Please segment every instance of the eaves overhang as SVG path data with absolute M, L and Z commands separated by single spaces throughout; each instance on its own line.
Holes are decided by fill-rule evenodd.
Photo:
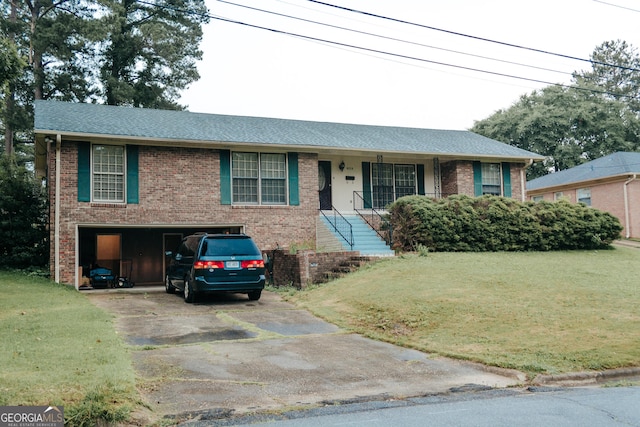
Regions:
M 427 151 L 361 147 L 357 148 L 333 146 L 297 144 L 286 144 L 267 142 L 227 141 L 182 139 L 110 134 L 63 131 L 57 131 L 49 129 L 35 129 L 36 139 L 44 139 L 47 135 L 54 139 L 58 135 L 65 141 L 86 141 L 108 143 L 132 144 L 152 146 L 196 148 L 225 149 L 233 150 L 258 147 L 262 149 L 269 147 L 277 150 L 324 154 L 339 153 L 346 155 L 363 156 L 381 154 L 392 155 L 396 157 L 408 157 L 419 156 L 423 158 L 439 158 L 445 161 L 450 160 L 483 160 L 501 162 L 507 161 L 521 163 L 544 160 L 544 156 L 529 153 L 522 155 L 501 155 L 494 153 L 485 154 L 481 153 L 457 152 L 451 152 L 439 150 Z
M 595 179 L 578 180 L 570 182 L 566 182 L 532 189 L 526 188 L 527 195 L 534 195 L 560 191 L 561 190 L 590 187 L 590 186 L 616 182 L 620 182 L 640 174 L 640 172 L 636 173 L 630 172 L 623 173 Z

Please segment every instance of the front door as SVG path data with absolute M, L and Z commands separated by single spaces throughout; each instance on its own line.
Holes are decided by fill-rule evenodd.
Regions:
M 332 210 L 331 178 L 331 161 L 318 161 L 318 169 L 319 177 L 318 175 L 319 191 L 319 202 L 321 210 Z

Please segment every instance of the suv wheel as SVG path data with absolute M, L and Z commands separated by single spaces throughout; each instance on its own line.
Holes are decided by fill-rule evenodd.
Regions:
M 254 301 L 256 301 L 260 299 L 261 295 L 261 290 L 256 290 L 258 291 L 253 291 L 248 293 L 248 296 L 249 300 Z
M 170 281 L 168 274 L 165 279 L 165 289 L 166 293 L 172 294 L 175 293 L 176 288 L 172 285 L 171 280 Z
M 184 296 L 185 302 L 190 303 L 191 303 L 195 302 L 196 298 L 196 294 L 194 290 L 193 291 L 192 286 L 189 279 L 187 278 L 184 283 Z

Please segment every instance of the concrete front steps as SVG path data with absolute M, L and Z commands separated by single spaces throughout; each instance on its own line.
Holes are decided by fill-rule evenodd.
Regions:
M 344 215 L 344 218 L 351 224 L 352 228 L 354 245 L 351 249 L 345 240 L 334 232 L 330 222 L 324 216 L 320 215 L 321 221 L 326 227 L 341 243 L 344 250 L 348 250 L 359 251 L 361 256 L 374 257 L 378 257 L 395 256 L 394 252 L 386 244 L 384 240 L 358 215 Z

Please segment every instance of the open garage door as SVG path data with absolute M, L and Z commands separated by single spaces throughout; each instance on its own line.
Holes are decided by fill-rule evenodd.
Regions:
M 136 286 L 155 285 L 160 285 L 164 283 L 164 274 L 166 265 L 165 252 L 175 250 L 183 237 L 197 232 L 218 233 L 240 233 L 244 231 L 244 227 L 240 225 L 229 225 L 221 226 L 209 225 L 211 226 L 187 227 L 158 226 L 154 227 L 78 226 L 78 251 L 77 258 L 79 262 L 79 282 L 78 286 L 89 285 L 90 271 L 98 267 L 109 269 L 115 277 L 127 276 Z

